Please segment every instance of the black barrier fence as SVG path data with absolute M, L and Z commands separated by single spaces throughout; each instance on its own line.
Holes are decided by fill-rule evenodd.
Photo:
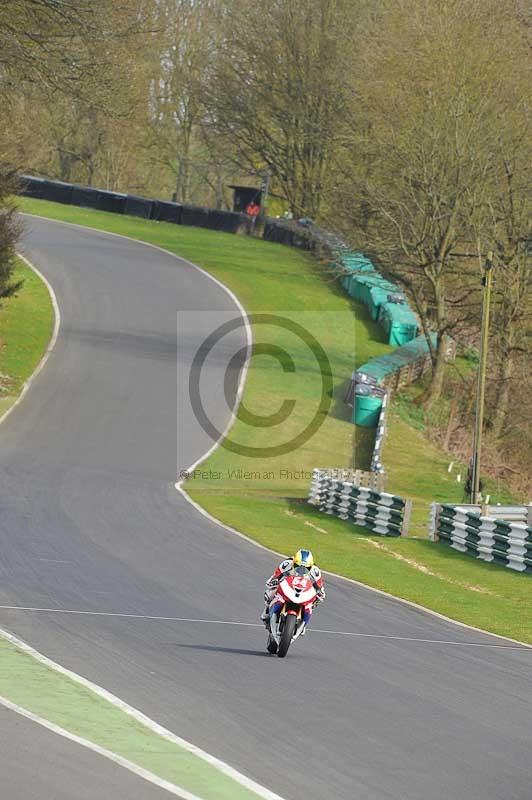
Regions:
M 151 219 L 154 201 L 139 196 L 127 195 L 126 200 L 124 214 L 131 216 L 139 217 L 145 219 Z
M 70 184 L 58 181 L 50 181 L 45 179 L 35 178 L 30 178 L 23 175 L 20 193 L 39 199 L 43 199 L 62 203 L 71 204 L 74 186 Z
M 309 251 L 318 256 L 329 256 L 334 249 L 341 247 L 343 243 L 336 236 L 317 227 L 310 220 L 292 221 L 277 219 L 267 218 L 264 226 L 263 239 Z
M 243 214 L 230 211 L 214 210 L 209 210 L 208 228 L 223 231 L 230 233 L 249 232 L 251 224 L 247 216 Z
M 194 226 L 232 233 L 251 233 L 253 229 L 250 218 L 245 214 L 239 212 L 218 210 L 192 205 L 152 199 L 31 176 L 20 177 L 20 194 L 34 198 L 48 200 L 76 206 L 187 226 Z M 264 239 L 321 254 L 326 254 L 331 245 L 329 234 L 316 227 L 308 220 L 294 221 L 265 218 L 262 234 Z
M 90 187 L 74 186 L 72 192 L 71 204 L 77 206 L 98 209 L 100 206 L 100 194 L 98 190 Z
M 152 211 L 152 219 L 176 224 L 182 224 L 182 206 L 179 204 L 167 201 L 157 200 L 153 202 Z
M 181 220 L 183 225 L 190 226 L 205 227 L 209 227 L 208 223 L 209 211 L 207 208 L 185 204 L 182 206 L 182 216 Z
M 125 213 L 126 202 L 127 200 L 127 195 L 119 193 L 105 191 L 101 191 L 99 194 L 99 210 L 121 214 Z

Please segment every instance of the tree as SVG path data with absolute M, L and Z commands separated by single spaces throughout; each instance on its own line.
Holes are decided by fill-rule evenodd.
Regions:
M 14 266 L 15 248 L 20 231 L 20 227 L 15 215 L 16 210 L 13 200 L 13 196 L 16 186 L 16 176 L 14 171 L 4 166 L 0 166 L 0 299 L 4 299 L 13 295 L 21 286 L 21 282 L 12 282 Z
M 496 258 L 495 304 L 492 331 L 493 370 L 492 374 L 494 385 L 489 422 L 493 435 L 500 439 L 512 425 L 513 415 L 511 405 L 512 396 L 522 383 L 527 363 L 529 371 L 532 353 L 532 168 L 531 132 L 526 125 L 524 135 L 511 158 L 504 158 L 504 171 L 501 176 L 500 191 L 490 204 L 490 235 L 494 243 Z
M 205 94 L 210 128 L 235 144 L 239 167 L 256 174 L 268 170 L 277 189 L 288 201 L 295 215 L 319 216 L 329 165 L 345 131 L 345 109 L 350 92 L 348 76 L 351 68 L 354 43 L 352 37 L 358 4 L 355 0 L 301 0 L 297 3 L 281 0 L 269 3 L 267 9 L 257 0 L 233 0 L 223 3 L 220 21 L 223 30 L 217 58 L 213 61 Z
M 165 164 L 175 175 L 175 193 L 179 201 L 186 202 L 189 197 L 197 137 L 204 111 L 201 97 L 207 69 L 213 48 L 213 39 L 216 33 L 214 3 L 210 0 L 161 0 L 154 9 L 154 25 L 160 32 L 156 39 L 158 47 L 158 62 L 152 88 L 152 121 L 151 132 L 153 159 Z
M 504 116 L 514 108 L 515 92 L 510 90 L 524 55 L 518 20 L 491 0 L 473 0 L 465 6 L 460 0 L 401 0 L 380 5 L 382 14 L 367 37 L 361 57 L 360 101 L 355 111 L 360 124 L 354 130 L 350 159 L 345 170 L 341 205 L 335 208 L 336 218 L 343 216 L 344 228 L 357 243 L 373 254 L 385 272 L 407 287 L 419 314 L 423 331 L 436 330 L 439 342 L 433 353 L 433 377 L 424 399 L 430 406 L 441 396 L 448 336 L 456 336 L 478 306 L 478 293 L 474 293 L 481 256 L 492 247 L 485 220 L 496 178 L 500 136 L 513 137 L 512 129 Z M 512 44 L 511 53 L 500 47 L 501 36 Z

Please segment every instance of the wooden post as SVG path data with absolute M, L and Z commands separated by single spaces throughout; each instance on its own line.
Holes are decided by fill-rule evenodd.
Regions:
M 409 532 L 411 518 L 412 508 L 412 500 L 406 499 L 405 506 L 403 514 L 403 519 L 401 529 L 401 534 L 403 537 L 407 537 Z
M 433 524 L 433 529 L 431 532 L 432 536 L 431 537 L 432 541 L 438 542 L 440 537 L 439 536 L 438 529 L 441 506 L 439 503 L 433 502 L 431 509 L 431 517 Z

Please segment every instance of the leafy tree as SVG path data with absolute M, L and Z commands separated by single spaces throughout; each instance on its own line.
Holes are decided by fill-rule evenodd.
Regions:
M 4 299 L 13 295 L 21 286 L 21 282 L 12 282 L 16 241 L 20 232 L 20 227 L 15 215 L 16 210 L 13 200 L 13 195 L 16 188 L 16 176 L 14 171 L 4 166 L 0 166 L 0 299 Z

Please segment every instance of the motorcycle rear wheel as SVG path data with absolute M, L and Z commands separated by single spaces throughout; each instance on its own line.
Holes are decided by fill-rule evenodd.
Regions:
M 269 633 L 267 644 L 267 651 L 271 654 L 276 654 L 277 652 L 278 647 L 277 643 L 270 633 Z
M 290 646 L 296 627 L 297 621 L 295 616 L 291 614 L 286 617 L 278 648 L 277 654 L 279 658 L 284 658 L 286 655 Z

